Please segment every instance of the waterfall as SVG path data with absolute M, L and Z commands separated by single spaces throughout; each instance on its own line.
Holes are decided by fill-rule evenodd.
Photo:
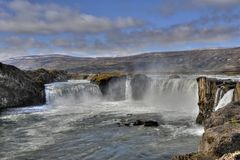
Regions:
M 45 85 L 46 100 L 47 104 L 60 103 L 74 103 L 86 101 L 92 101 L 97 99 L 101 97 L 101 93 L 98 86 L 85 81 L 70 81 L 68 82 L 62 82 L 49 84 Z
M 194 79 L 182 79 L 178 78 L 180 79 L 153 79 L 150 86 L 149 90 L 147 91 L 146 92 L 145 100 L 153 104 L 158 104 L 167 109 L 171 110 L 176 110 L 189 112 L 196 113 L 198 112 L 198 104 L 197 106 L 198 98 L 198 85 L 196 80 Z
M 214 106 L 215 108 L 218 104 L 220 100 L 221 100 L 224 95 L 224 91 L 222 87 L 218 88 L 216 93 L 214 102 Z
M 224 93 L 224 95 L 220 101 L 219 102 L 216 108 L 215 107 L 215 111 L 219 109 L 220 108 L 224 107 L 225 106 L 231 102 L 232 102 L 233 97 L 234 89 L 229 90 L 225 95 Z
M 127 77 L 126 82 L 125 96 L 126 98 L 124 99 L 128 100 L 131 100 L 132 98 L 132 94 L 131 81 L 130 77 Z

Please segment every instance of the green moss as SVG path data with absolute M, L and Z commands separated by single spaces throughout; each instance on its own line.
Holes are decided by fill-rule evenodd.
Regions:
M 235 118 L 232 118 L 229 122 L 232 124 L 239 124 L 240 122 L 240 121 Z
M 91 79 L 91 82 L 93 82 L 99 85 L 102 81 L 107 81 L 111 79 L 111 78 L 118 77 L 126 76 L 126 74 L 122 72 L 109 72 L 107 73 L 102 73 L 94 75 Z

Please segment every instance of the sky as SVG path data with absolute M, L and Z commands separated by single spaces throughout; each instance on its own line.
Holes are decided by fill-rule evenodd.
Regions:
M 163 51 L 185 50 L 205 48 L 215 48 L 236 47 L 240 47 L 240 0 L 0 0 L 0 59 L 5 59 L 13 57 L 33 55 L 58 54 L 70 55 L 84 57 L 95 57 L 108 56 L 112 57 L 121 56 L 125 56 L 148 52 Z

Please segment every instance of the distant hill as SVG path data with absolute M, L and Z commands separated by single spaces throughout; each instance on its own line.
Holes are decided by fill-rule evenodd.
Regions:
M 50 69 L 57 69 L 66 70 L 70 72 L 77 73 L 93 73 L 113 71 L 134 72 L 142 72 L 165 73 L 234 73 L 240 73 L 240 48 L 229 48 L 225 49 L 210 49 L 194 50 L 186 51 L 164 52 L 145 53 L 139 55 L 123 57 L 118 57 L 110 58 L 112 57 L 94 58 L 85 58 L 68 56 L 60 55 L 36 56 L 30 56 L 15 58 L 10 59 L 3 62 L 9 64 L 14 65 L 22 69 L 29 70 L 41 68 Z

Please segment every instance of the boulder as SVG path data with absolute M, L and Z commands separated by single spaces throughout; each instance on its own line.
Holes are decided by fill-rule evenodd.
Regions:
M 125 100 L 125 96 L 126 82 L 127 77 L 126 74 L 122 73 L 114 72 L 112 73 L 105 73 L 97 74 L 91 78 L 91 82 L 97 84 L 99 87 L 104 97 L 111 100 Z
M 207 153 L 210 155 L 214 155 L 218 157 L 220 157 L 224 155 L 225 154 L 234 152 L 239 150 L 240 148 L 240 123 L 224 123 L 226 124 L 222 125 L 207 129 L 203 135 L 201 141 L 199 145 L 199 152 Z
M 143 99 L 144 96 L 146 92 L 150 86 L 151 78 L 147 77 L 146 75 L 138 74 L 136 75 L 134 75 L 131 81 L 132 94 L 132 98 L 135 100 L 139 100 Z
M 144 122 L 144 126 L 147 127 L 158 127 L 159 125 L 160 124 L 156 121 L 150 120 L 148 120 Z

